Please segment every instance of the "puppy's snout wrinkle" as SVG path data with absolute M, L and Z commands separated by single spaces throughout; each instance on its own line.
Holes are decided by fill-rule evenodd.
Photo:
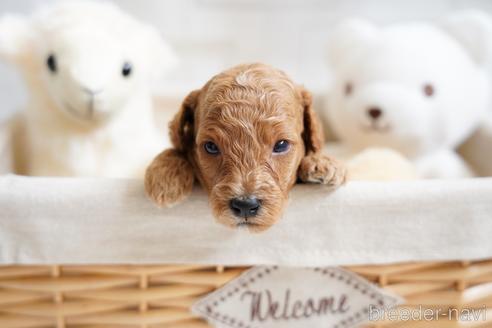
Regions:
M 230 202 L 230 207 L 235 216 L 242 218 L 247 218 L 256 216 L 261 206 L 260 201 L 255 197 L 245 197 L 243 198 L 233 198 Z

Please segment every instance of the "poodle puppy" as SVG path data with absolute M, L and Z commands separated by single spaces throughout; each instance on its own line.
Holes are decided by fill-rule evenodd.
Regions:
M 285 73 L 263 64 L 256 63 L 236 66 L 213 77 L 202 89 L 193 91 L 186 97 L 180 110 L 170 123 L 170 135 L 174 148 L 166 150 L 157 156 L 147 169 L 145 180 L 146 193 L 160 206 L 170 206 L 181 201 L 191 192 L 195 178 L 207 190 L 214 215 L 219 222 L 230 227 L 244 227 L 254 232 L 265 230 L 271 226 L 279 219 L 291 188 L 297 180 L 304 182 L 325 184 L 336 188 L 345 181 L 345 169 L 333 159 L 321 153 L 323 142 L 322 130 L 312 107 L 312 99 L 309 92 L 293 83 Z

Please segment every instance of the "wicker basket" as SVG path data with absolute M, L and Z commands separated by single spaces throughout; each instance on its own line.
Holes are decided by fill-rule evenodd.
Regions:
M 174 327 L 199 328 L 208 326 L 205 322 L 193 316 L 188 309 L 195 300 L 224 284 L 242 272 L 246 268 L 231 268 L 177 265 L 127 266 L 5 266 L 0 268 L 0 327 L 24 328 L 65 327 Z M 457 308 L 492 308 L 492 260 L 475 262 L 413 263 L 378 266 L 356 266 L 347 268 L 404 297 L 407 301 L 402 307 L 442 309 Z M 492 327 L 492 312 L 485 319 L 473 323 L 461 322 L 456 317 L 430 321 L 378 322 L 378 326 L 393 327 Z

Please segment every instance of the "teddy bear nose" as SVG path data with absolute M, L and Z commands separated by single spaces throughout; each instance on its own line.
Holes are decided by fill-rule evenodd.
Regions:
M 367 112 L 370 117 L 375 120 L 377 120 L 382 114 L 382 110 L 380 108 L 376 107 L 370 107 Z
M 232 211 L 237 217 L 246 218 L 256 216 L 261 205 L 259 200 L 255 197 L 246 197 L 244 198 L 235 198 L 230 201 L 230 207 Z

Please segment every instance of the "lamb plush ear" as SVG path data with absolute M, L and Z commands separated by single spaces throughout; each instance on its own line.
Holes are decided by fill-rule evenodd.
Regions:
M 182 201 L 191 193 L 195 178 L 192 166 L 188 159 L 189 151 L 192 149 L 194 141 L 194 114 L 199 92 L 198 90 L 190 93 L 185 99 L 179 111 L 169 125 L 170 135 L 174 148 L 166 150 L 157 156 L 149 166 L 146 171 L 145 178 L 145 188 L 148 195 L 153 200 L 160 206 L 171 206 Z
M 28 18 L 20 15 L 8 14 L 0 17 L 0 57 L 13 62 L 18 61 L 26 57 L 30 52 L 33 42 L 34 37 L 30 22 Z
M 469 10 L 453 14 L 447 17 L 440 22 L 441 27 L 452 36 L 466 48 L 477 63 L 484 66 L 492 66 L 492 16 L 477 10 Z
M 165 41 L 161 35 L 158 30 L 150 26 L 145 26 L 145 32 L 147 39 L 149 63 L 151 63 L 151 79 L 157 80 L 163 76 L 164 74 L 177 66 L 179 62 L 178 58 L 176 54 L 170 45 Z
M 376 38 L 378 32 L 378 28 L 370 22 L 360 19 L 349 19 L 339 24 L 332 32 L 330 36 L 330 41 L 328 45 L 328 57 L 330 65 L 335 68 L 339 65 L 348 54 L 355 51 L 362 51 L 363 47 L 373 42 Z

